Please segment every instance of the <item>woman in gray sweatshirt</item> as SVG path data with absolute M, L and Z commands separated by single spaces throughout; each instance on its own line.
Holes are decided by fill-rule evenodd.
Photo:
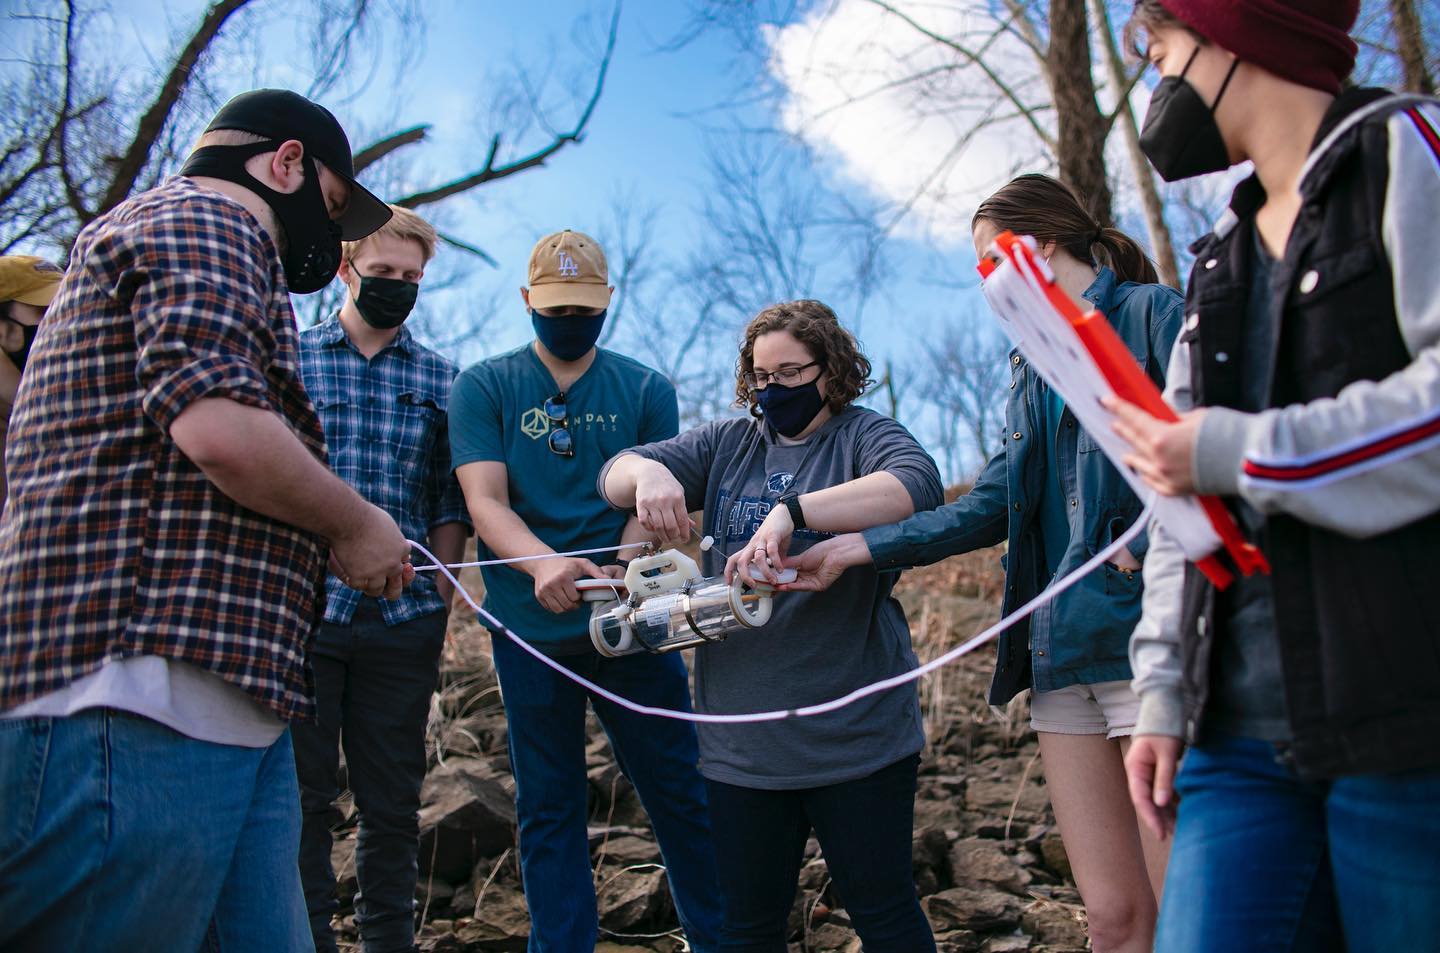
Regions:
M 943 491 L 935 463 L 905 428 L 892 419 L 852 404 L 868 383 L 869 363 L 831 309 L 816 300 L 783 303 L 763 310 L 745 330 L 737 367 L 737 400 L 751 415 L 707 423 L 672 439 L 631 449 L 613 459 L 600 475 L 600 490 L 615 507 L 635 510 L 643 526 L 672 541 L 690 535 L 689 512 L 704 509 L 705 526 L 729 564 L 714 549 L 705 555 L 707 574 L 738 574 L 747 581 L 770 581 L 782 557 L 833 535 L 894 521 L 941 504 Z M 698 736 L 726 911 L 721 948 L 785 953 L 786 929 L 807 837 L 814 831 L 847 911 L 868 953 L 919 953 L 936 949 L 911 876 L 911 833 L 919 754 L 924 738 L 916 688 L 911 683 L 820 716 L 750 724 L 701 724 Z M 872 681 L 913 669 L 917 664 L 903 610 L 891 594 L 897 576 L 871 567 L 853 569 L 829 592 L 779 594 L 769 624 L 699 648 L 695 656 L 695 703 L 700 712 L 732 713 L 799 707 L 836 698 Z

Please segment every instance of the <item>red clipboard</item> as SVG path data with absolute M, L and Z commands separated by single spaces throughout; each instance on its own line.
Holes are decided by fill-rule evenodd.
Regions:
M 1176 422 L 1178 417 L 1104 316 L 1094 309 L 1082 312 L 1067 294 L 1053 282 L 1045 281 L 1042 286 L 1048 302 L 1071 326 L 1115 395 L 1133 404 L 1162 421 Z M 1197 499 L 1235 566 L 1244 575 L 1269 574 L 1270 567 L 1263 553 L 1245 538 L 1230 512 L 1217 496 L 1197 495 Z M 994 243 L 1010 258 L 1027 258 L 1033 273 L 1045 273 L 1038 265 L 1030 248 L 1014 233 L 1006 231 L 997 236 Z M 1196 561 L 1197 568 L 1219 589 L 1224 590 L 1234 581 L 1234 575 L 1214 553 Z M 978 265 L 982 278 L 989 277 L 999 263 L 987 255 Z

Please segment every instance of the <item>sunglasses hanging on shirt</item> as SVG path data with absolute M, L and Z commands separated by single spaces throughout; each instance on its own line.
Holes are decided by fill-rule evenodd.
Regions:
M 568 419 L 568 408 L 564 391 L 546 400 L 543 405 L 543 410 L 552 427 L 549 433 L 547 441 L 550 451 L 562 457 L 571 458 L 575 455 L 572 437 L 566 426 Z

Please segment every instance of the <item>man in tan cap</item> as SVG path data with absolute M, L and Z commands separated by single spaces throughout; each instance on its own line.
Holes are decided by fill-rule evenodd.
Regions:
M 595 487 L 604 462 L 629 447 L 676 436 L 679 424 L 675 389 L 659 372 L 597 345 L 611 297 L 605 254 L 594 238 L 568 229 L 542 238 L 529 257 L 529 286 L 520 291 L 535 332 L 535 340 L 463 371 L 452 388 L 449 422 L 453 462 L 478 536 L 491 557 L 520 557 L 612 546 L 641 536 L 627 534 L 627 517 L 609 506 Z M 695 733 L 691 724 L 633 714 L 589 692 L 535 659 L 498 631 L 493 638 L 494 660 L 507 716 L 510 758 L 515 778 L 522 876 L 532 921 L 529 950 L 589 951 L 596 945 L 597 917 L 587 832 L 585 723 L 587 699 L 609 736 L 616 758 L 650 813 L 689 948 L 704 953 L 717 949 L 720 920 L 719 891 Z M 647 705 L 689 709 L 686 666 L 678 653 L 601 659 L 589 642 L 588 619 L 574 582 L 617 571 L 583 558 L 550 558 L 485 569 L 486 608 L 521 639 L 599 685 Z
M 0 256 L 0 314 L 0 459 L 2 459 L 10 414 L 30 347 L 46 309 L 54 297 L 64 272 L 44 259 L 31 256 Z M 0 465 L 0 508 L 4 507 L 7 490 L 2 467 Z

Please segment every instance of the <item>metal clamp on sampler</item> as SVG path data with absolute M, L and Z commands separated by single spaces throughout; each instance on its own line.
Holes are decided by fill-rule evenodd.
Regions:
M 774 588 L 766 585 L 748 587 L 736 576 L 733 583 L 726 583 L 723 577 L 704 577 L 693 559 L 677 550 L 669 549 L 635 558 L 627 568 L 623 581 L 608 579 L 579 580 L 576 584 L 585 600 L 593 603 L 589 629 L 593 645 L 603 656 L 616 657 L 646 651 L 654 653 L 669 652 L 725 639 L 731 632 L 764 626 L 770 620 Z M 779 575 L 782 582 L 795 578 L 793 569 Z

